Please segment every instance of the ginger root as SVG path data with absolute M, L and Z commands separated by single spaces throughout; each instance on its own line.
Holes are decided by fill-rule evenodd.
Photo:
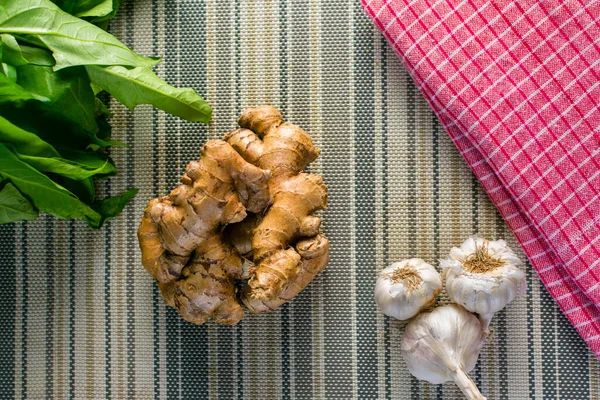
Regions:
M 153 200 L 148 204 L 138 231 L 143 265 L 158 283 L 166 303 L 177 308 L 184 319 L 197 324 L 213 319 L 218 323 L 236 324 L 244 317 L 243 304 L 252 312 L 265 312 L 276 308 L 295 297 L 329 261 L 329 240 L 320 233 L 320 217 L 312 215 L 326 206 L 327 190 L 321 176 L 302 172 L 319 154 L 309 135 L 297 126 L 285 123 L 279 112 L 268 105 L 244 111 L 238 122 L 242 128 L 230 132 L 221 140 L 209 141 L 202 149 L 199 161 L 188 164 L 181 185 L 168 195 Z

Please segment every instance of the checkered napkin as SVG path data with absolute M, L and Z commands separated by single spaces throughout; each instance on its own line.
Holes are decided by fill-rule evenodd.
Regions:
M 596 356 L 600 357 L 600 9 L 600 1 L 516 0 L 363 0 L 364 9 L 386 37 L 460 151 L 516 236 L 547 289 Z

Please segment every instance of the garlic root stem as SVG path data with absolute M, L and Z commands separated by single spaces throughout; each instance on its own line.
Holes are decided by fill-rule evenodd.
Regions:
M 490 332 L 489 326 L 494 315 L 494 313 L 489 313 L 491 314 L 480 314 L 479 318 L 481 323 L 484 335 L 489 336 Z
M 479 390 L 475 384 L 471 379 L 462 369 L 458 368 L 455 372 L 455 374 L 453 378 L 455 382 L 460 389 L 469 400 L 487 400 L 487 398 L 482 395 Z

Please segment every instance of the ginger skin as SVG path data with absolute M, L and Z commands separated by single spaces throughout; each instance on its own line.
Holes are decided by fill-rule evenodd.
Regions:
M 241 221 L 246 217 L 246 211 L 259 212 L 267 206 L 270 200 L 267 182 L 270 173 L 247 162 L 225 142 L 216 140 L 209 142 L 203 147 L 199 161 L 188 164 L 181 185 L 166 196 L 152 200 L 146 208 L 138 233 L 143 265 L 158 282 L 166 302 L 175 305 L 186 320 L 199 324 L 204 322 L 210 317 L 214 317 L 217 322 L 235 324 L 244 316 L 243 310 L 235 300 L 234 279 L 242 276 L 242 261 L 239 256 L 217 231 L 220 226 Z
M 245 286 L 242 290 L 242 301 L 249 311 L 256 313 L 266 312 L 277 308 L 288 301 L 292 300 L 298 294 L 311 282 L 315 275 L 325 269 L 329 261 L 329 241 L 323 234 L 317 233 L 315 236 L 302 239 L 295 244 L 295 251 L 300 255 L 301 259 L 297 272 L 293 278 L 284 283 L 280 295 L 274 298 L 263 300 L 248 295 L 250 286 Z M 251 249 L 252 236 L 255 228 L 260 223 L 260 217 L 255 215 L 251 215 L 240 223 L 229 225 L 226 233 L 233 245 L 240 254 L 244 254 L 247 249 Z M 252 258 L 252 253 L 246 255 Z
M 278 299 L 287 283 L 295 280 L 301 269 L 301 254 L 293 247 L 288 247 L 299 237 L 314 236 L 319 232 L 320 218 L 311 215 L 316 211 L 324 209 L 327 201 L 327 190 L 321 176 L 302 172 L 307 165 L 318 157 L 319 151 L 312 143 L 309 135 L 297 126 L 283 122 L 281 114 L 271 106 L 264 106 L 246 110 L 238 120 L 238 124 L 242 127 L 227 134 L 224 138 L 245 160 L 263 169 L 271 171 L 269 182 L 269 189 L 273 197 L 273 203 L 254 231 L 252 241 L 253 259 L 257 269 L 242 291 L 241 298 L 251 311 L 259 311 L 248 305 L 258 301 L 267 304 Z
M 310 136 L 299 127 L 284 122 L 280 112 L 269 106 L 245 110 L 238 122 L 242 128 L 230 132 L 221 140 L 208 141 L 202 150 L 199 161 L 189 163 L 181 185 L 168 195 L 152 200 L 147 206 L 138 231 L 143 265 L 157 282 L 166 303 L 177 308 L 184 319 L 200 325 L 210 319 L 223 324 L 237 324 L 244 316 L 243 303 L 252 313 L 272 310 L 296 296 L 329 261 L 329 240 L 320 233 L 320 218 L 311 214 L 326 207 L 327 189 L 321 176 L 302 172 L 306 166 L 317 158 L 319 151 L 312 143 Z

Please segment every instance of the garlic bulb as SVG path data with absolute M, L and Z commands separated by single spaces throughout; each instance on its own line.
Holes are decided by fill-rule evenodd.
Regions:
M 451 380 L 455 382 L 468 399 L 486 399 L 479 391 L 474 383 L 467 374 L 475 367 L 484 339 L 480 323 L 475 316 L 456 304 L 438 307 L 430 312 L 421 314 L 408 324 L 403 335 L 401 345 L 402 356 L 406 361 L 410 373 L 418 379 L 423 380 L 436 384 L 440 384 Z
M 421 259 L 414 258 L 395 263 L 381 271 L 377 280 L 375 288 L 375 301 L 384 314 L 402 320 L 411 318 L 422 310 L 431 306 L 434 302 L 442 287 L 442 278 L 435 268 Z
M 527 288 L 524 272 L 518 268 L 522 263 L 516 255 L 508 246 L 504 240 L 490 241 L 477 237 L 466 239 L 460 248 L 452 248 L 450 252 L 450 259 L 440 261 L 444 271 L 447 294 L 452 301 L 461 305 L 471 312 L 478 313 L 485 333 L 489 334 L 489 325 L 494 313 L 498 312 L 514 299 L 518 294 L 523 295 Z

